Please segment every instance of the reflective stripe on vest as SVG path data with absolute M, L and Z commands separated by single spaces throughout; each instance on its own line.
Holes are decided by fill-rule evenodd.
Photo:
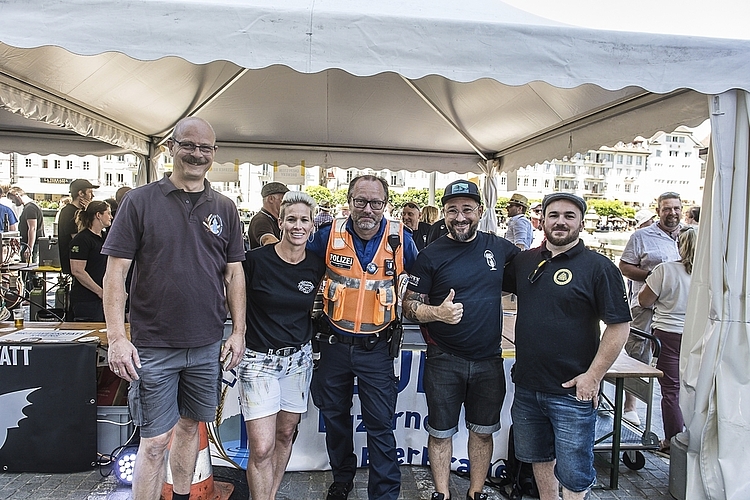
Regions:
M 323 292 L 323 310 L 333 324 L 341 330 L 355 334 L 370 334 L 378 332 L 387 327 L 389 323 L 396 319 L 396 299 L 395 278 L 403 272 L 403 244 L 399 245 L 394 255 L 388 241 L 388 235 L 397 234 L 403 243 L 403 227 L 400 221 L 388 220 L 380 243 L 371 263 L 373 267 L 368 271 L 363 269 L 355 252 L 351 234 L 346 231 L 346 218 L 336 218 L 333 223 L 326 252 L 326 262 L 327 268 Z M 385 273 L 392 272 L 393 276 Z

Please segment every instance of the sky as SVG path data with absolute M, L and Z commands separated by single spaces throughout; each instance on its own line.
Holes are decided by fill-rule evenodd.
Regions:
M 681 0 L 677 2 L 645 0 L 504 0 L 503 2 L 536 15 L 567 24 L 584 27 L 616 30 L 741 39 L 750 39 L 750 32 L 747 21 L 750 16 L 750 7 L 745 0 Z

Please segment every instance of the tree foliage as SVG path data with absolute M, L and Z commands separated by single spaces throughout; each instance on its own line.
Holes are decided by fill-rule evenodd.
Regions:
M 588 200 L 587 203 L 590 208 L 593 208 L 596 213 L 601 217 L 611 217 L 632 218 L 636 211 L 631 207 L 625 206 L 621 201 L 615 200 Z

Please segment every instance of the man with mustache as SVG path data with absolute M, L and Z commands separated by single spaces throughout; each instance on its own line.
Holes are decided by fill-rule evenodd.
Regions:
M 638 294 L 645 285 L 646 278 L 657 264 L 680 260 L 677 241 L 681 229 L 682 207 L 679 194 L 672 192 L 665 192 L 657 198 L 657 212 L 659 219 L 656 223 L 635 231 L 627 243 L 620 260 L 619 267 L 623 275 L 628 278 L 629 300 L 633 319 L 631 326 L 650 334 L 653 309 L 641 307 L 638 302 Z M 649 340 L 630 334 L 625 349 L 628 355 L 647 364 L 651 364 L 652 352 Z M 640 420 L 636 410 L 636 397 L 626 391 L 622 417 L 636 426 L 640 426 Z
M 628 335 L 630 314 L 622 275 L 608 258 L 586 248 L 579 236 L 587 206 L 584 200 L 570 193 L 552 193 L 543 199 L 542 223 L 547 240 L 539 247 L 522 252 L 506 267 L 503 288 L 517 295 L 517 317 L 515 329 L 516 362 L 512 372 L 515 390 L 512 414 L 515 451 L 518 460 L 532 464 L 541 500 L 557 500 L 559 487 L 562 483 L 563 500 L 583 499 L 596 481 L 593 451 L 600 382 L 618 355 Z M 606 324 L 604 334 L 600 332 L 600 321 Z
M 404 231 L 402 222 L 383 217 L 388 197 L 388 183 L 381 178 L 370 174 L 353 178 L 348 188 L 349 217 L 337 217 L 331 225 L 323 225 L 306 248 L 325 259 L 327 270 L 323 282 L 323 317 L 317 330 L 328 337 L 328 342 L 319 342 L 320 360 L 312 379 L 311 395 L 323 418 L 326 428 L 326 444 L 334 481 L 327 492 L 327 500 L 346 500 L 352 489 L 358 459 L 354 453 L 351 409 L 355 376 L 357 380 L 363 422 L 366 428 L 369 460 L 368 499 L 397 500 L 400 489 L 400 473 L 393 426 L 397 395 L 397 382 L 389 344 L 397 318 L 396 306 L 397 282 L 399 275 L 410 270 L 416 258 L 417 251 L 409 231 Z
M 494 234 L 477 231 L 483 209 L 477 185 L 464 179 L 448 184 L 442 199 L 448 235 L 421 250 L 411 274 L 403 305 L 404 315 L 411 320 L 426 325 L 428 346 L 424 377 L 424 386 L 430 420 L 425 426 L 429 434 L 428 445 L 430 463 L 436 490 L 432 495 L 432 500 L 450 499 L 449 480 L 452 452 L 452 436 L 458 432 L 459 416 L 462 405 L 465 410 L 465 424 L 469 431 L 470 485 L 466 496 L 467 500 L 484 500 L 488 497 L 482 490 L 493 451 L 493 433 L 501 427 L 500 413 L 505 394 L 505 376 L 502 357 L 502 310 L 501 303 L 504 266 L 521 251 L 509 241 Z
M 215 420 L 222 369 L 231 370 L 239 364 L 245 352 L 245 282 L 242 264 L 245 256 L 238 212 L 234 202 L 212 189 L 205 176 L 212 163 L 216 149 L 214 131 L 208 122 L 195 116 L 179 120 L 166 144 L 173 158 L 173 171 L 158 181 L 133 189 L 123 199 L 101 253 L 109 255 L 103 283 L 109 366 L 115 374 L 130 382 L 129 407 L 134 422 L 140 429 L 140 443 L 134 470 L 133 495 L 134 500 L 158 500 L 165 480 L 165 453 L 172 437 L 169 463 L 173 480 L 173 500 L 188 500 L 199 449 L 199 423 Z M 132 262 L 134 263 L 130 299 L 130 338 L 126 335 L 124 314 L 126 295 L 125 282 Z M 227 304 L 232 318 L 232 332 L 222 346 Z

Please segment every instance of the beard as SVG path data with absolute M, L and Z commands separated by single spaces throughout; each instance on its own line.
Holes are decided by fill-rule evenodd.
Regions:
M 366 216 L 359 214 L 350 213 L 350 217 L 351 217 L 356 227 L 362 230 L 366 231 L 370 231 L 378 226 L 382 217 L 379 219 L 374 215 L 370 216 Z
M 569 229 L 565 226 L 555 226 L 550 229 L 544 227 L 545 236 L 548 242 L 556 246 L 561 247 L 573 242 L 579 237 L 580 232 L 579 228 Z M 552 234 L 556 231 L 569 231 L 563 236 L 555 236 Z
M 478 221 L 473 222 L 465 221 L 458 224 L 455 220 L 450 223 L 446 223 L 447 228 L 452 238 L 457 241 L 463 242 L 470 240 L 475 236 L 478 226 Z M 458 228 L 467 228 L 464 232 L 459 232 Z
M 673 229 L 680 225 L 680 217 L 676 215 L 670 215 L 666 217 L 665 216 L 663 223 L 662 222 L 663 227 L 667 228 L 668 229 Z

